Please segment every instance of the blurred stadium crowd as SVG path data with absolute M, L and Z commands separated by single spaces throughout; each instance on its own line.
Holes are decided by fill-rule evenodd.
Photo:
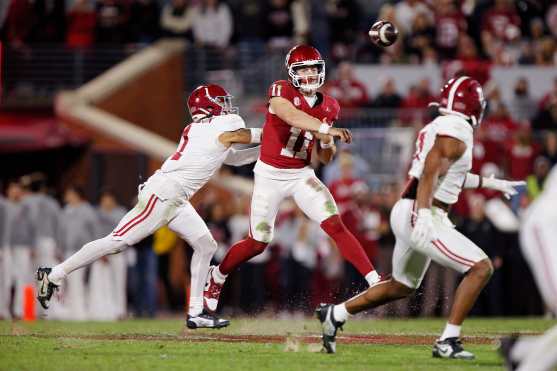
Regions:
M 556 65 L 557 5 L 551 1 L 529 0 L 422 0 L 385 1 L 380 0 L 167 0 L 9 0 L 0 9 L 0 17 L 4 17 L 2 37 L 5 42 L 14 46 L 64 43 L 71 48 L 86 48 L 94 45 L 111 44 L 149 43 L 160 37 L 182 37 L 200 47 L 219 50 L 223 55 L 233 53 L 231 47 L 248 47 L 254 54 L 261 53 L 264 48 L 287 48 L 294 42 L 311 41 L 321 52 L 337 61 L 346 59 L 361 62 L 400 63 L 431 63 L 454 60 L 472 64 L 479 70 L 485 69 L 486 64 L 506 65 L 517 64 Z M 384 19 L 394 22 L 402 33 L 402 41 L 389 48 L 382 50 L 372 47 L 366 37 L 372 19 Z
M 64 45 L 75 50 L 107 45 L 149 44 L 161 37 L 182 37 L 198 50 L 206 50 L 221 68 L 247 66 L 270 51 L 282 51 L 296 42 L 311 41 L 335 67 L 324 89 L 339 100 L 343 111 L 341 125 L 363 127 L 369 118 L 357 121 L 358 113 L 365 109 L 389 109 L 381 117 L 381 125 L 420 128 L 430 117 L 427 107 L 437 93 L 425 78 L 414 84 L 404 96 L 389 75 L 378 79 L 378 93 L 372 96 L 353 71 L 352 63 L 407 64 L 441 64 L 444 78 L 457 72 L 471 75 L 482 83 L 490 106 L 476 137 L 473 172 L 528 181 L 526 189 L 507 203 L 498 194 L 482 191 L 466 191 L 452 211 L 457 228 L 482 247 L 492 259 L 496 272 L 473 310 L 476 315 L 536 315 L 544 312 L 535 284 L 518 248 L 518 228 L 521 213 L 540 193 L 550 168 L 557 163 L 557 79 L 541 99 L 532 98 L 528 80 L 517 75 L 511 101 L 502 99 L 501 88 L 491 80 L 490 69 L 494 66 L 525 65 L 555 66 L 557 59 L 557 3 L 549 1 L 409 0 L 390 2 L 379 0 L 169 0 L 11 0 L 0 5 L 1 38 L 8 47 L 22 51 L 37 45 Z M 21 316 L 21 287 L 33 283 L 32 273 L 38 264 L 50 264 L 76 251 L 84 243 L 109 233 L 133 200 L 118 200 L 108 189 L 97 199 L 88 198 L 77 185 L 60 191 L 46 188 L 55 180 L 34 174 L 5 183 L 1 205 L 0 236 L 4 265 L 9 252 L 12 270 L 4 270 L 0 298 L 0 317 Z M 254 258 L 231 276 L 222 296 L 223 310 L 228 313 L 277 312 L 286 315 L 304 315 L 322 301 L 337 301 L 362 288 L 364 283 L 354 269 L 344 261 L 329 239 L 292 204 L 286 202 L 278 217 L 274 242 L 264 254 Z M 187 296 L 189 250 L 166 228 L 119 256 L 112 256 L 71 277 L 60 309 L 51 311 L 51 318 L 86 319 L 117 319 L 129 314 L 152 316 L 163 311 L 183 310 Z M 388 274 L 394 239 L 389 227 L 389 211 L 400 195 L 404 180 L 370 184 L 373 173 L 359 152 L 343 147 L 333 163 L 318 172 L 331 190 L 348 225 L 381 273 Z M 220 246 L 214 261 L 221 259 L 229 246 L 247 235 L 249 198 L 220 187 L 211 185 L 194 202 Z M 417 296 L 373 312 L 377 315 L 443 315 L 460 277 L 433 264 Z M 402 33 L 400 41 L 390 48 L 379 49 L 370 44 L 366 34 L 373 18 L 392 20 Z M 256 101 L 250 109 L 259 113 L 266 102 Z M 250 178 L 249 166 L 236 173 Z

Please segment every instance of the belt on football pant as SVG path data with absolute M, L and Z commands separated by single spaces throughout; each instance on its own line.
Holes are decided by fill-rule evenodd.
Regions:
M 417 192 L 419 181 L 417 178 L 412 177 L 408 182 L 404 190 L 401 195 L 401 198 L 405 199 L 416 200 L 417 196 Z M 432 205 L 441 209 L 448 213 L 450 210 L 450 205 L 444 202 L 434 198 L 432 201 Z

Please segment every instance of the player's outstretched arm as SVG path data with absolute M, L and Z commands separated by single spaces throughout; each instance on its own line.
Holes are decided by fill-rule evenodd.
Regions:
M 338 137 L 345 142 L 350 143 L 352 139 L 351 133 L 348 129 L 331 127 L 327 124 L 320 121 L 316 118 L 298 109 L 287 99 L 280 97 L 272 97 L 270 100 L 270 108 L 272 112 L 289 125 L 305 130 L 323 134 L 328 134 L 334 137 Z
M 233 144 L 243 144 L 260 143 L 261 137 L 262 129 L 256 128 L 246 128 L 242 129 L 237 129 L 239 130 L 225 132 L 219 135 L 218 139 L 225 147 L 229 147 Z
M 258 159 L 260 152 L 260 146 L 255 146 L 257 147 L 253 147 L 246 149 L 239 150 L 232 148 L 230 149 L 224 162 L 224 164 L 234 166 L 241 166 L 249 164 L 254 162 Z
M 434 185 L 437 184 L 439 176 L 446 172 L 449 166 L 463 155 L 466 149 L 465 143 L 457 139 L 450 137 L 439 137 L 438 135 L 432 148 L 429 152 L 426 158 L 423 171 L 419 181 L 416 200 L 417 208 L 417 214 L 415 224 L 411 236 L 411 241 L 417 248 L 425 248 L 431 241 L 435 239 L 431 209 L 434 191 Z
M 505 198 L 509 199 L 519 192 L 515 188 L 527 186 L 525 181 L 509 181 L 501 179 L 497 179 L 492 176 L 487 178 L 476 174 L 468 173 L 465 180 L 464 184 L 464 188 L 471 189 L 487 188 L 502 192 Z

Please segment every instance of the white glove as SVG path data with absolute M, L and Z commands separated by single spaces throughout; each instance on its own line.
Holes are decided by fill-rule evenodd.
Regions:
M 411 241 L 413 245 L 417 248 L 425 249 L 431 242 L 431 241 L 436 239 L 435 234 L 433 223 L 433 219 L 432 215 L 431 210 L 426 208 L 422 208 L 417 211 L 417 216 L 415 224 L 411 236 Z
M 483 178 L 483 187 L 495 190 L 502 192 L 505 198 L 508 199 L 517 194 L 519 192 L 514 188 L 519 187 L 526 186 L 526 181 L 509 181 L 500 179 L 496 179 L 493 175 L 488 178 Z

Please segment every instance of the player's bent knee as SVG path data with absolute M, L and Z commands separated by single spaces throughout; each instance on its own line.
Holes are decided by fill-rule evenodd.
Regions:
M 487 281 L 490 278 L 494 271 L 494 269 L 490 259 L 484 259 L 474 264 L 474 265 L 470 270 L 469 272 L 474 274 L 478 276 L 481 280 Z
M 403 298 L 408 296 L 414 293 L 415 292 L 415 288 L 410 287 L 406 285 L 391 278 L 389 291 L 393 298 Z

